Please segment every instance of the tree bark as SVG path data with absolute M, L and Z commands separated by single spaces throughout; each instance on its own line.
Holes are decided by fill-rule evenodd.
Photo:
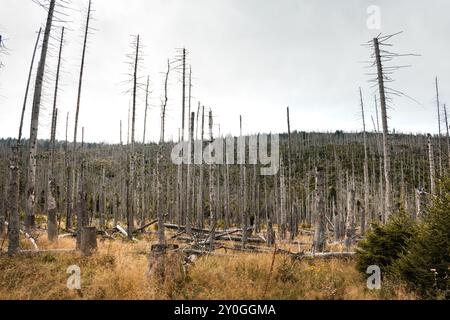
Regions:
M 313 243 L 313 249 L 314 253 L 319 252 L 324 252 L 326 245 L 326 237 L 325 206 L 325 200 L 324 195 L 325 191 L 324 178 L 324 169 L 317 166 L 316 171 L 316 204 L 315 225 L 315 229 Z
M 392 213 L 392 204 L 391 181 L 391 167 L 389 135 L 388 129 L 387 116 L 387 109 L 385 92 L 384 79 L 384 75 L 383 68 L 378 39 L 374 38 L 375 55 L 376 59 L 377 67 L 378 81 L 380 98 L 381 108 L 381 112 L 383 132 L 383 141 L 384 163 L 385 195 L 385 204 L 384 221 L 387 222 L 389 218 Z
M 38 134 L 40 108 L 46 61 L 49 42 L 53 19 L 55 4 L 55 0 L 51 0 L 49 6 L 47 20 L 45 28 L 40 60 L 36 77 L 31 121 L 29 145 L 29 151 L 27 181 L 27 190 L 26 194 L 27 200 L 25 224 L 26 229 L 34 228 L 35 223 L 34 218 L 35 214 L 36 184 L 36 160 L 38 144 L 37 138 Z
M 20 247 L 19 243 L 20 225 L 19 208 L 19 175 L 18 152 L 18 148 L 19 147 L 15 146 L 12 151 L 12 155 L 9 168 L 10 170 L 10 178 L 8 194 L 8 210 L 9 214 L 8 237 L 9 241 L 8 246 L 8 253 L 11 255 L 15 254 L 19 251 Z

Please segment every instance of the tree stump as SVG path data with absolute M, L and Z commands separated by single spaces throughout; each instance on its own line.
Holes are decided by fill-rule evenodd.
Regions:
M 92 255 L 93 251 L 97 249 L 97 241 L 96 237 L 97 233 L 97 229 L 94 227 L 83 227 L 81 233 L 81 252 L 82 256 L 88 256 Z
M 268 223 L 267 234 L 267 245 L 270 246 L 274 245 L 275 243 L 275 231 L 273 229 L 273 225 L 270 219 Z
M 148 272 L 149 276 L 156 275 L 163 278 L 164 276 L 164 258 L 166 254 L 167 249 L 167 245 L 163 244 L 155 244 L 151 246 L 151 251 L 149 257 L 149 270 Z

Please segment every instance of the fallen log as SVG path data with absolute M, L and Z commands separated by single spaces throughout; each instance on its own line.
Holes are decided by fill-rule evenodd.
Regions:
M 237 255 L 225 254 L 217 253 L 204 250 L 191 249 L 185 248 L 187 249 L 180 249 L 180 251 L 186 254 L 199 255 L 207 255 L 223 257 L 237 257 Z
M 39 250 L 39 249 L 34 238 L 29 234 L 28 233 L 21 230 L 19 231 L 23 234 L 24 234 L 26 238 L 30 241 L 33 246 L 35 250 Z
M 244 249 L 239 245 L 233 247 L 223 246 L 218 247 L 217 249 L 225 249 L 225 251 L 229 250 L 234 251 L 236 251 L 248 253 L 267 253 L 270 251 L 266 251 L 259 249 L 255 249 L 245 248 Z
M 339 259 L 346 258 L 350 258 L 352 257 L 357 253 L 353 252 L 334 252 L 318 253 L 312 254 L 314 253 L 305 253 L 303 252 L 295 253 L 285 250 L 281 249 L 277 249 L 277 253 L 285 254 L 296 260 L 309 259 L 330 259 L 339 258 Z
M 20 234 L 26 235 L 24 236 L 30 241 L 33 246 L 35 250 L 39 250 L 38 246 L 37 245 L 36 241 L 30 234 L 26 232 L 21 229 L 19 229 Z M 6 220 L 5 222 L 5 226 L 8 226 L 9 224 Z
M 43 249 L 39 250 L 21 250 L 17 253 L 22 254 L 34 254 L 51 253 L 67 253 L 76 252 L 76 250 L 74 249 Z
M 118 231 L 120 233 L 125 237 L 128 237 L 128 234 L 126 230 L 118 224 L 117 224 L 114 229 Z M 137 242 L 138 240 L 133 237 L 132 236 L 132 241 L 133 241 Z
M 61 238 L 74 237 L 76 237 L 76 233 L 74 232 L 72 233 L 68 233 L 62 234 L 57 237 Z
M 262 239 L 258 238 L 251 237 L 253 238 L 247 238 L 246 241 L 248 243 L 258 243 L 263 244 L 266 242 Z M 242 241 L 242 237 L 236 236 L 230 236 L 226 238 L 220 238 L 220 240 L 224 240 L 240 242 Z
M 178 226 L 180 225 L 166 223 L 165 225 L 164 223 L 165 228 L 175 230 L 180 230 L 180 232 L 184 230 L 185 232 L 186 228 L 185 226 Z M 193 227 L 192 226 L 191 231 L 198 233 L 209 234 L 210 232 L 210 230 L 206 229 L 202 229 Z M 221 232 L 223 232 L 222 230 Z
M 133 234 L 137 234 L 137 233 L 145 231 L 145 229 L 155 224 L 159 221 L 159 219 L 155 219 L 153 220 L 147 224 L 133 231 Z M 165 213 L 164 218 L 168 216 L 168 214 L 166 214 Z

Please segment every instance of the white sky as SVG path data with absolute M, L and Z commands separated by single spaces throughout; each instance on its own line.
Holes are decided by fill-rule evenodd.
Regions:
M 168 58 L 173 59 L 177 48 L 185 46 L 190 52 L 189 59 L 193 72 L 193 111 L 197 111 L 197 101 L 213 109 L 216 123 L 220 123 L 222 133 L 238 133 L 239 115 L 244 116 L 244 133 L 286 131 L 286 106 L 290 105 L 292 130 L 361 130 L 358 87 L 362 85 L 365 96 L 368 129 L 372 129 L 370 115 L 374 114 L 373 91 L 370 87 L 361 61 L 368 60 L 369 50 L 359 46 L 380 32 L 387 34 L 403 30 L 403 34 L 393 39 L 395 51 L 420 53 L 422 57 L 398 59 L 398 64 L 413 64 L 412 68 L 398 71 L 393 86 L 420 101 L 419 105 L 405 98 L 395 98 L 395 107 L 390 112 L 390 127 L 404 132 L 437 132 L 437 114 L 435 102 L 434 77 L 439 76 L 442 102 L 446 104 L 450 85 L 450 70 L 448 34 L 450 30 L 450 2 L 443 0 L 421 1 L 402 0 L 392 1 L 232 0 L 94 0 L 94 26 L 97 30 L 89 39 L 80 115 L 80 141 L 82 125 L 86 128 L 86 141 L 118 142 L 119 138 L 119 120 L 126 126 L 130 96 L 122 93 L 129 88 L 120 83 L 127 79 L 126 53 L 130 53 L 130 35 L 139 33 L 145 46 L 145 53 L 141 76 L 150 75 L 152 92 L 147 135 L 151 140 L 158 140 L 160 128 L 160 102 L 163 86 L 163 73 Z M 0 30 L 10 54 L 1 58 L 6 67 L 0 71 L 0 137 L 16 136 L 30 60 L 37 30 L 46 18 L 46 13 L 30 0 L 0 0 Z M 63 74 L 58 102 L 59 114 L 57 138 L 64 139 L 66 113 L 70 112 L 68 140 L 72 140 L 83 26 L 87 0 L 72 0 L 71 21 L 64 50 Z M 166 138 L 175 137 L 181 124 L 181 86 L 179 74 L 173 73 L 170 80 Z M 53 88 L 51 81 L 47 87 L 40 121 L 39 138 L 49 138 Z M 369 30 L 366 25 L 367 9 L 371 4 L 381 7 L 381 31 Z M 137 139 L 142 140 L 144 96 L 140 93 L 137 114 Z M 24 136 L 28 137 L 32 95 L 31 91 L 25 119 Z M 48 70 L 56 71 L 55 49 L 48 61 Z M 53 27 L 53 37 L 59 38 L 60 26 Z M 126 142 L 126 128 L 122 136 Z

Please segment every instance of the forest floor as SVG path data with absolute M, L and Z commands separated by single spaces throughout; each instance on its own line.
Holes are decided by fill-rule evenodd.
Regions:
M 146 300 L 185 299 L 229 299 L 233 300 L 250 299 L 283 299 L 287 300 L 332 299 L 344 300 L 387 299 L 401 300 L 417 298 L 412 294 L 407 292 L 402 285 L 383 282 L 381 290 L 368 290 L 366 284 L 366 278 L 357 271 L 354 259 L 312 259 L 297 261 L 283 254 L 230 252 L 223 249 L 215 250 L 216 255 L 201 256 L 186 268 L 181 267 L 180 254 L 169 253 L 164 281 L 148 275 L 148 258 L 151 244 L 154 240 L 154 233 L 133 243 L 123 240 L 98 240 L 98 249 L 91 257 L 83 258 L 75 251 L 55 251 L 36 253 L 24 253 L 11 258 L 4 254 L 0 255 L 0 300 L 19 299 L 57 300 L 78 299 Z M 49 244 L 43 234 L 39 239 L 39 250 L 52 249 L 72 249 L 76 246 L 74 238 L 60 238 L 56 244 Z M 81 290 L 69 290 L 66 283 L 71 275 L 66 272 L 69 266 L 79 266 L 81 273 Z M 25 238 L 20 245 L 26 248 L 31 246 Z

